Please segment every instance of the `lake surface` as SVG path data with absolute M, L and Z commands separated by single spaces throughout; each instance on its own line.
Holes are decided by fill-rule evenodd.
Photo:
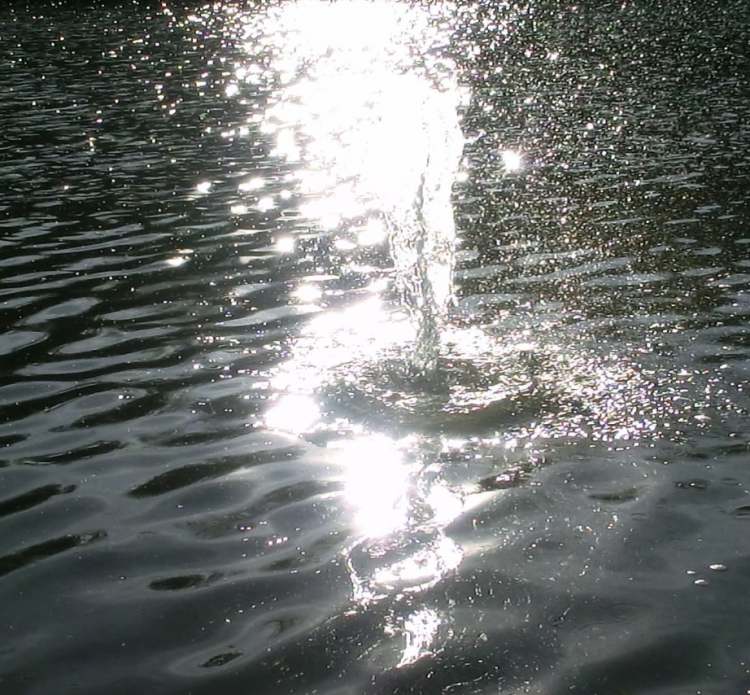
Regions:
M 308 0 L 297 3 L 11 3 L 0 11 L 0 622 L 0 691 L 4 694 L 474 693 L 716 695 L 750 692 L 750 393 L 750 4 L 736 0 L 675 3 L 414 3 Z

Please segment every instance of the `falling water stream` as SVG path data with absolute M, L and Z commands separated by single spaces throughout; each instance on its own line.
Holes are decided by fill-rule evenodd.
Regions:
M 280 33 L 285 39 L 273 62 L 282 86 L 264 115 L 263 127 L 277 139 L 275 152 L 293 167 L 299 187 L 309 199 L 304 211 L 320 228 L 342 235 L 338 242 L 346 245 L 346 233 L 357 232 L 359 243 L 381 244 L 387 235 L 395 269 L 394 284 L 416 327 L 415 346 L 403 356 L 416 375 L 435 371 L 439 349 L 440 331 L 452 293 L 455 235 L 452 190 L 459 166 L 464 142 L 459 122 L 459 111 L 470 95 L 458 85 L 455 64 L 448 58 L 434 60 L 434 49 L 449 42 L 448 27 L 435 26 L 434 18 L 425 9 L 365 2 L 330 5 L 308 2 L 282 7 L 269 18 L 271 36 Z M 258 43 L 249 42 L 250 51 L 257 50 Z

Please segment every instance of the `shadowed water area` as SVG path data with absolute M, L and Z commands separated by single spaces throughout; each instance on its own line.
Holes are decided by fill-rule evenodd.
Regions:
M 9 695 L 475 693 L 562 695 L 729 695 L 750 691 L 750 428 L 750 7 L 746 2 L 420 3 L 304 0 L 297 3 L 10 3 L 0 11 L 0 692 Z

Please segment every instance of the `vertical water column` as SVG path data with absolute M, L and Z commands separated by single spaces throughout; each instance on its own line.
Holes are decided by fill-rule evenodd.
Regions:
M 323 230 L 350 234 L 354 225 L 385 220 L 395 271 L 395 285 L 416 326 L 416 348 L 405 356 L 413 372 L 424 373 L 434 369 L 439 351 L 440 327 L 451 298 L 455 229 L 450 195 L 464 144 L 457 113 L 465 96 L 459 88 L 452 63 L 438 55 L 449 40 L 447 29 L 431 11 L 398 3 L 354 0 L 334 3 L 304 0 L 270 13 L 266 35 L 272 38 L 270 48 L 278 81 L 264 116 L 263 129 L 276 140 L 275 154 L 294 166 L 297 189 L 305 201 L 300 212 Z
M 441 90 L 424 82 L 418 110 L 421 115 L 415 137 L 419 142 L 423 161 L 412 196 L 404 198 L 387 212 L 390 246 L 395 268 L 397 286 L 416 326 L 416 346 L 409 365 L 419 374 L 427 374 L 435 368 L 439 352 L 441 326 L 453 295 L 453 274 L 456 234 L 451 195 L 463 147 L 463 137 L 458 121 L 458 110 L 460 106 L 460 92 L 457 88 Z

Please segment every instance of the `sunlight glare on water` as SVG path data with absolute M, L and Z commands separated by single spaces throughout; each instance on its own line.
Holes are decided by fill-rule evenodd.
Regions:
M 345 470 L 345 496 L 347 504 L 352 507 L 356 529 L 366 538 L 380 538 L 401 528 L 407 523 L 409 472 L 399 444 L 382 435 L 372 435 L 343 441 L 334 449 Z
M 308 430 L 316 424 L 320 418 L 320 411 L 314 399 L 306 394 L 284 394 L 267 412 L 265 418 L 266 425 L 271 429 L 294 433 L 300 433 Z
M 269 32 L 281 38 L 273 65 L 282 86 L 263 115 L 262 130 L 276 142 L 272 153 L 293 168 L 298 191 L 304 198 L 299 210 L 322 229 L 351 235 L 353 242 L 362 246 L 379 245 L 388 237 L 396 271 L 396 283 L 417 325 L 417 347 L 413 358 L 417 370 L 434 368 L 439 342 L 438 327 L 451 297 L 455 235 L 451 194 L 464 142 L 458 119 L 469 94 L 458 85 L 453 62 L 430 52 L 430 47 L 447 41 L 428 10 L 395 3 L 375 3 L 358 0 L 337 3 L 309 0 L 283 6 L 271 14 Z M 240 67 L 243 76 L 249 69 Z

